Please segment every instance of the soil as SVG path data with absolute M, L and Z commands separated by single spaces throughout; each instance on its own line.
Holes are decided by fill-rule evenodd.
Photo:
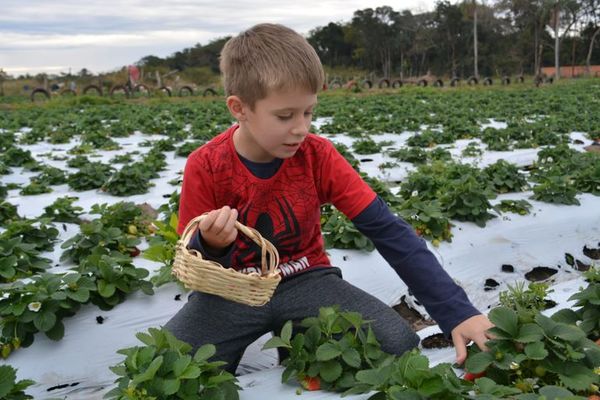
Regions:
M 436 334 L 432 335 L 425 338 L 421 341 L 423 348 L 440 348 L 453 347 L 453 343 L 452 340 L 448 339 L 441 333 Z
M 553 275 L 559 271 L 557 269 L 548 267 L 538 266 L 533 269 L 525 274 L 525 278 L 530 281 L 543 281 L 549 278 Z
M 401 303 L 392 308 L 401 315 L 411 326 L 414 331 L 418 331 L 432 325 L 437 324 L 432 320 L 423 318 L 423 316 L 415 310 L 410 308 L 403 299 Z
M 600 248 L 589 248 L 586 246 L 584 246 L 583 250 L 583 254 L 591 259 L 596 260 L 600 260 Z
M 512 265 L 508 264 L 503 264 L 501 268 L 502 272 L 509 273 L 513 273 L 514 271 L 514 267 Z

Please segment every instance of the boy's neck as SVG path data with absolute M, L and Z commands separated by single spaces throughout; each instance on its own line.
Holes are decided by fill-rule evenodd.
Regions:
M 269 163 L 273 161 L 275 157 L 264 158 L 255 156 L 252 152 L 251 149 L 254 144 L 248 141 L 249 135 L 245 135 L 240 131 L 244 129 L 241 122 L 233 133 L 233 141 L 234 147 L 237 153 L 245 159 L 252 162 L 257 163 Z

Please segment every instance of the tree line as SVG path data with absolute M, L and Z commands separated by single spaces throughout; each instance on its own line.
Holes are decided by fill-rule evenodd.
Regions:
M 317 51 L 324 65 L 331 68 L 342 67 L 358 68 L 379 76 L 404 78 L 419 76 L 429 73 L 440 76 L 455 77 L 539 74 L 542 66 L 600 64 L 600 0 L 464 0 L 456 3 L 438 0 L 433 11 L 415 14 L 408 10 L 397 11 L 388 6 L 356 10 L 349 22 L 331 22 L 310 31 L 307 38 Z M 218 59 L 221 48 L 230 37 L 213 40 L 208 44 L 185 49 L 163 59 L 155 56 L 146 56 L 137 63 L 146 67 L 163 67 L 180 70 L 192 67 L 207 67 L 218 73 Z

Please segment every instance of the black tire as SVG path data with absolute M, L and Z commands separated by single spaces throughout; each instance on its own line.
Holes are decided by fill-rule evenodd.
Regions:
M 125 85 L 123 85 L 119 84 L 112 87 L 109 92 L 110 97 L 113 97 L 117 91 L 122 90 L 124 93 L 126 98 L 129 98 L 130 94 L 129 91 Z
M 331 89 L 337 89 L 342 88 L 342 84 L 339 80 L 335 79 L 331 81 L 328 86 L 330 90 Z
M 70 95 L 73 96 L 77 96 L 77 92 L 75 90 L 66 88 L 68 89 L 65 89 L 60 92 L 61 97 L 62 96 Z
M 436 87 L 443 87 L 444 85 L 443 81 L 440 79 L 438 79 L 434 81 L 433 86 Z
M 168 97 L 170 97 L 172 96 L 172 92 L 170 88 L 166 86 L 161 86 L 158 90 L 166 93 Z
M 389 88 L 390 86 L 390 82 L 388 79 L 384 78 L 383 78 L 379 80 L 378 84 L 378 88 L 382 89 L 385 88 Z
M 134 86 L 131 93 L 133 95 L 137 94 L 149 96 L 151 95 L 151 92 L 149 88 L 144 84 L 138 84 Z M 142 90 L 143 88 L 144 92 Z
M 487 86 L 488 86 L 493 84 L 493 80 L 489 77 L 486 77 L 483 82 L 484 85 Z
M 506 76 L 504 76 L 501 81 L 502 85 L 510 85 L 511 82 L 510 77 Z
M 101 96 L 103 95 L 103 91 L 102 90 L 99 86 L 95 85 L 92 84 L 87 86 L 83 89 L 82 94 L 85 95 L 91 90 L 92 90 L 97 92 L 99 96 Z
M 202 96 L 205 97 L 209 95 L 212 96 L 216 96 L 217 94 L 217 93 L 214 89 L 210 88 L 208 88 L 204 90 Z
M 367 89 L 371 89 L 373 85 L 371 80 L 365 80 L 361 82 L 361 87 Z
M 520 83 L 524 83 L 524 78 L 522 75 L 517 77 L 517 82 Z
M 392 88 L 401 88 L 403 86 L 403 82 L 401 80 L 397 79 L 392 82 Z
M 467 82 L 468 82 L 468 85 L 477 85 L 479 82 L 477 78 L 473 76 L 469 78 Z
M 46 100 L 50 100 L 50 94 L 46 89 L 42 88 L 36 88 L 31 92 L 30 97 L 31 101 L 34 102 L 35 102 L 35 95 L 39 93 L 42 93 L 46 98 Z
M 178 94 L 179 97 L 183 97 L 184 96 L 184 92 L 188 92 L 190 97 L 194 95 L 194 92 L 191 86 L 189 86 L 185 85 L 180 88 Z
M 460 83 L 460 79 L 455 77 L 456 78 L 452 78 L 451 82 L 450 80 L 450 85 L 451 87 L 455 87 L 459 85 Z
M 427 80 L 423 79 L 422 79 L 418 81 L 417 86 L 423 87 L 427 87 L 428 85 L 428 84 Z

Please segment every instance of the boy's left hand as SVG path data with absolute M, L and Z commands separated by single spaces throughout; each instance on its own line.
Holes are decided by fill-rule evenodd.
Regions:
M 467 356 L 467 344 L 471 341 L 475 342 L 482 351 L 487 351 L 487 348 L 484 342 L 493 337 L 486 331 L 494 326 L 485 315 L 480 314 L 471 317 L 459 324 L 451 331 L 451 335 L 454 345 L 456 353 L 456 363 L 460 365 L 464 362 Z

